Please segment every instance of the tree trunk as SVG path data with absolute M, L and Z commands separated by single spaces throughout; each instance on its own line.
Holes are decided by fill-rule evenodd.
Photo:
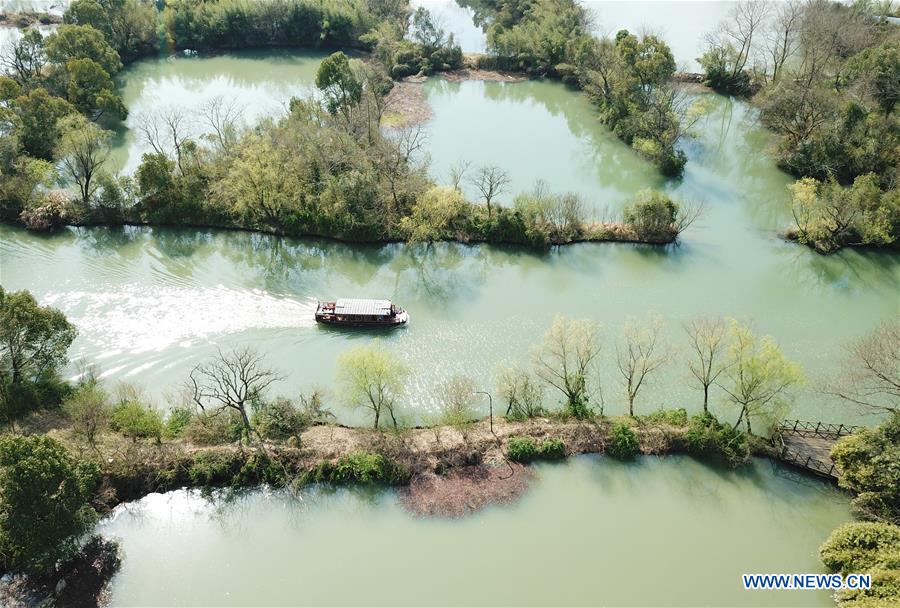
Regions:
M 704 414 L 708 414 L 709 413 L 708 408 L 708 395 L 709 385 L 704 385 L 704 391 L 703 410 Z

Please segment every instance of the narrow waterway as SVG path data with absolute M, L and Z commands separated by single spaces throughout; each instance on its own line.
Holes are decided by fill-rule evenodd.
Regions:
M 80 328 L 72 349 L 74 374 L 82 364 L 97 364 L 108 378 L 142 384 L 164 408 L 192 365 L 221 349 L 245 344 L 256 347 L 289 378 L 276 389 L 288 396 L 315 384 L 332 385 L 338 354 L 376 335 L 330 331 L 313 325 L 315 299 L 348 296 L 392 298 L 411 311 L 411 326 L 379 336 L 413 369 L 408 414 L 414 420 L 433 406 L 433 386 L 453 373 L 468 373 L 489 390 L 498 365 L 528 361 L 529 348 L 558 314 L 596 319 L 605 325 L 602 383 L 609 412 L 622 411 L 621 391 L 611 360 L 619 327 L 630 316 L 663 315 L 673 350 L 686 346 L 681 324 L 699 313 L 734 316 L 777 338 L 787 353 L 802 363 L 812 378 L 837 371 L 843 344 L 899 311 L 900 258 L 894 253 L 849 250 L 826 258 L 779 238 L 778 231 L 789 224 L 787 177 L 765 152 L 772 142 L 746 104 L 713 95 L 702 96 L 711 112 L 696 128 L 697 138 L 686 143 L 689 160 L 683 180 L 669 181 L 606 130 L 585 98 L 557 83 L 449 82 L 433 78 L 423 85 L 435 116 L 426 124 L 432 176 L 445 183 L 451 166 L 462 159 L 500 165 L 510 173 L 513 184 L 501 203 L 542 180 L 551 191 L 577 191 L 594 214 L 613 215 L 639 190 L 650 187 L 668 189 L 681 199 L 704 204 L 705 214 L 676 247 L 586 244 L 540 253 L 504 248 L 455 244 L 359 246 L 316 240 L 284 239 L 238 232 L 159 229 L 69 229 L 51 237 L 0 227 L 3 287 L 30 290 L 43 302 L 60 307 Z M 179 57 L 138 63 L 123 75 L 132 129 L 119 139 L 115 154 L 124 166 L 133 166 L 144 149 L 134 132 L 144 114 L 173 107 L 191 108 L 227 92 L 249 107 L 247 122 L 264 117 L 291 95 L 308 91 L 320 54 L 251 51 L 206 58 Z M 674 406 L 696 407 L 697 395 L 686 386 L 684 356 L 677 356 L 639 398 L 638 411 Z M 793 414 L 806 418 L 857 423 L 857 415 L 808 391 L 798 395 Z M 331 400 L 343 421 L 361 421 Z M 724 414 L 719 394 L 714 405 Z

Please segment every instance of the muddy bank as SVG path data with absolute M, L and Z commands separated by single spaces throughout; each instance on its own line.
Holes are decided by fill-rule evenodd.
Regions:
M 399 502 L 408 511 L 416 515 L 458 518 L 473 513 L 489 505 L 500 505 L 512 503 L 522 496 L 528 488 L 533 472 L 521 464 L 513 463 L 491 465 L 467 466 L 453 470 L 443 476 L 433 473 L 423 473 L 412 479 L 409 485 L 399 492 Z

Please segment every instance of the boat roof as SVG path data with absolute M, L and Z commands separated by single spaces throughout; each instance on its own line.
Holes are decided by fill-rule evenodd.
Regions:
M 342 298 L 335 301 L 335 314 L 354 315 L 391 315 L 391 301 L 383 299 L 350 299 Z

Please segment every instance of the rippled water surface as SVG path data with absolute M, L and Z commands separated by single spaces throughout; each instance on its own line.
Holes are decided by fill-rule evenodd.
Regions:
M 326 241 L 285 239 L 239 232 L 166 229 L 70 229 L 49 238 L 2 226 L 2 284 L 9 289 L 30 289 L 42 301 L 62 308 L 80 328 L 72 353 L 79 363 L 96 363 L 108 377 L 145 384 L 161 406 L 184 379 L 189 366 L 223 348 L 247 344 L 259 348 L 287 378 L 276 390 L 291 395 L 314 384 L 332 385 L 338 354 L 378 336 L 413 369 L 409 400 L 412 419 L 433 407 L 433 385 L 454 373 L 467 373 L 489 389 L 499 363 L 527 362 L 529 348 L 558 314 L 597 319 L 605 325 L 604 387 L 609 411 L 621 411 L 621 390 L 610 363 L 619 326 L 630 316 L 663 315 L 672 347 L 685 347 L 681 324 L 698 313 L 727 315 L 753 322 L 760 332 L 769 333 L 815 377 L 835 371 L 843 344 L 899 310 L 900 268 L 897 254 L 850 250 L 827 258 L 780 239 L 776 233 L 789 223 L 787 187 L 791 179 L 776 167 L 766 152 L 772 142 L 746 104 L 706 95 L 711 112 L 685 147 L 690 159 L 683 180 L 668 181 L 606 130 L 584 97 L 556 83 L 451 83 L 434 78 L 422 86 L 435 115 L 426 125 L 432 176 L 445 183 L 451 166 L 460 160 L 497 164 L 509 171 L 513 184 L 499 202 L 509 205 L 513 192 L 531 189 L 539 179 L 552 191 L 577 191 L 593 214 L 611 215 L 639 190 L 653 186 L 671 191 L 680 199 L 705 204 L 705 214 L 676 247 L 582 244 L 541 253 L 505 248 L 443 244 L 426 247 L 351 245 Z M 307 91 L 320 56 L 300 53 L 239 53 L 210 58 L 180 58 L 141 63 L 125 72 L 124 81 L 132 119 L 163 104 L 191 107 L 230 90 L 250 108 L 248 123 L 261 118 L 291 95 Z M 349 333 L 316 327 L 311 319 L 316 300 L 341 296 L 390 297 L 411 311 L 411 326 L 387 334 Z M 638 399 L 639 412 L 666 406 L 696 407 L 697 395 L 686 388 L 683 357 L 676 360 Z M 853 414 L 807 391 L 796 400 L 795 415 L 826 420 L 855 420 Z M 117 142 L 116 156 L 127 166 L 140 156 L 142 146 L 131 130 Z M 333 403 L 344 421 L 360 420 Z

